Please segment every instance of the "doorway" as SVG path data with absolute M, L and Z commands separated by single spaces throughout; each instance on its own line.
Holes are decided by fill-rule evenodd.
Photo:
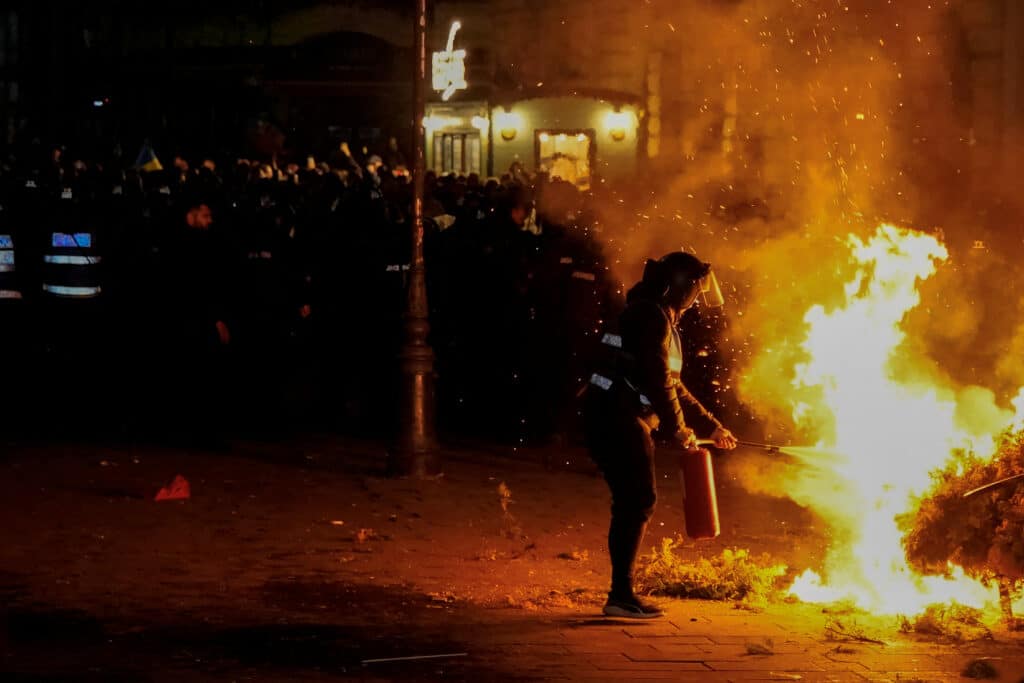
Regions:
M 481 137 L 478 130 L 471 131 L 435 133 L 433 137 L 433 163 L 434 171 L 440 175 L 449 174 L 464 175 L 481 173 L 482 157 L 482 150 Z
M 538 170 L 545 172 L 552 178 L 558 177 L 577 186 L 582 191 L 588 191 L 592 184 L 592 173 L 596 151 L 594 131 L 590 130 L 538 130 L 535 135 L 536 163 Z

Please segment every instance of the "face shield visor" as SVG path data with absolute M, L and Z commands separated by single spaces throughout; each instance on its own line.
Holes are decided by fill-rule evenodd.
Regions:
M 705 276 L 699 279 L 700 291 L 699 297 L 702 306 L 710 308 L 720 308 L 724 306 L 724 298 L 717 278 L 713 270 L 709 270 Z

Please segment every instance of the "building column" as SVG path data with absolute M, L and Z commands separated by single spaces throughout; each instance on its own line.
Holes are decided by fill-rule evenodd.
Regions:
M 661 150 L 662 118 L 662 53 L 656 50 L 651 50 L 648 55 L 646 81 L 646 157 L 651 160 L 659 157 Z
M 1003 0 L 1004 21 L 1003 42 L 1003 123 L 1001 132 L 1000 161 L 1003 171 L 1003 177 L 1018 177 L 1017 173 L 1024 166 L 1020 158 L 1021 143 L 1024 138 L 1024 83 L 1022 83 L 1022 67 L 1024 63 L 1024 4 L 1017 0 Z

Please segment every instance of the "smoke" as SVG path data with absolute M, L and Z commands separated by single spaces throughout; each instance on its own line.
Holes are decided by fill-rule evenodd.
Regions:
M 638 277 L 644 259 L 684 247 L 714 264 L 729 301 L 728 324 L 720 348 L 740 399 L 773 431 L 793 433 L 790 396 L 793 368 L 803 359 L 799 344 L 807 327 L 803 316 L 812 305 L 838 305 L 854 269 L 846 243 L 850 233 L 864 237 L 883 222 L 934 232 L 943 238 L 952 256 L 922 288 L 923 303 L 904 320 L 908 341 L 901 353 L 917 358 L 913 372 L 969 395 L 972 413 L 999 416 L 1024 380 L 1024 329 L 1017 290 L 1023 276 L 1016 263 L 1022 240 L 1005 228 L 1017 222 L 1022 212 L 1001 194 L 998 181 L 978 175 L 972 123 L 974 94 L 966 35 L 958 3 L 861 0 L 706 0 L 675 4 L 663 17 L 671 32 L 651 27 L 653 42 L 679 56 L 679 88 L 685 91 L 684 124 L 678 140 L 663 139 L 660 153 L 667 166 L 683 158 L 683 169 L 661 192 L 619 210 L 605 228 L 619 276 L 628 282 Z

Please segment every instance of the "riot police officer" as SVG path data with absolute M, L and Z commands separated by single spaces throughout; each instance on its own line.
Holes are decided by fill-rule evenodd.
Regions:
M 658 260 L 647 261 L 642 280 L 627 294 L 627 305 L 619 320 L 618 334 L 604 334 L 603 343 L 609 352 L 609 363 L 591 376 L 584 409 L 586 439 L 592 456 L 602 472 L 613 495 L 608 543 L 612 567 L 611 589 L 604 610 L 605 615 L 641 619 L 660 617 L 660 609 L 639 599 L 633 591 L 632 576 L 635 560 L 656 500 L 653 430 L 659 428 L 683 449 L 696 449 L 698 440 L 684 418 L 683 405 L 690 407 L 713 431 L 712 438 L 718 448 L 731 449 L 737 445 L 734 436 L 684 387 L 681 378 L 683 360 L 682 345 L 677 326 L 683 313 L 700 300 L 703 306 L 721 306 L 721 293 L 711 267 L 690 254 L 675 251 Z
M 0 324 L 5 332 L 0 336 L 0 355 L 4 360 L 5 368 L 0 395 L 0 422 L 6 426 L 15 422 L 11 411 L 21 402 L 19 398 L 22 388 L 23 380 L 27 379 L 22 360 L 24 354 L 27 331 L 23 293 L 23 281 L 18 270 L 18 256 L 23 253 L 19 248 L 20 242 L 10 212 L 6 209 L 7 197 L 5 192 L 0 209 Z

